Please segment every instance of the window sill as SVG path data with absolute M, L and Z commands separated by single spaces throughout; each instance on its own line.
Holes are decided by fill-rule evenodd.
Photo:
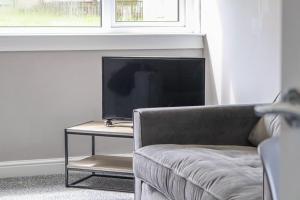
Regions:
M 152 49 L 199 49 L 203 48 L 202 34 L 191 33 L 176 31 L 154 32 L 146 31 L 116 32 L 112 33 L 106 32 L 92 31 L 79 32 L 75 30 L 72 34 L 65 32 L 46 32 L 48 33 L 39 32 L 31 33 L 33 32 L 20 31 L 16 32 L 2 31 L 5 29 L 0 29 L 0 52 L 11 51 L 61 51 L 84 50 L 129 50 Z

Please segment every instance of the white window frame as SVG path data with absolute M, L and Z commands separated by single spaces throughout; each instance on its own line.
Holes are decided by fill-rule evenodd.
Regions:
M 83 50 L 131 50 L 147 49 L 151 50 L 158 49 L 181 49 L 190 50 L 203 48 L 203 39 L 200 30 L 200 0 L 186 0 L 185 11 L 184 22 L 184 26 L 128 26 L 112 26 L 112 0 L 102 0 L 102 27 L 25 27 L 0 27 L 0 52 L 19 51 L 60 51 Z
M 170 34 L 194 34 L 192 33 L 200 34 L 200 0 L 180 0 L 182 4 L 179 12 L 180 16 L 179 22 L 143 22 L 139 23 L 135 22 L 125 23 L 121 22 L 115 23 L 114 0 L 102 0 L 101 19 L 101 26 L 97 27 L 0 27 L 0 36 L 3 35 L 7 36 L 12 35 L 90 35 L 117 34 Z

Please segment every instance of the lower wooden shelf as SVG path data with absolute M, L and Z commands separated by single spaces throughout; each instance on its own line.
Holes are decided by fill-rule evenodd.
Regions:
M 101 172 L 118 173 L 133 174 L 132 165 L 132 154 L 125 154 L 120 155 L 96 155 L 85 158 L 81 160 L 75 161 L 71 161 L 67 166 L 68 169 L 73 170 L 71 169 L 78 170 L 90 170 L 96 172 Z

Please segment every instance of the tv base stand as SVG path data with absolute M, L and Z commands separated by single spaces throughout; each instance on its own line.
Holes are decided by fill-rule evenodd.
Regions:
M 112 119 L 109 119 L 105 121 L 105 123 L 106 127 L 110 127 L 114 125 L 113 124 Z
M 119 127 L 121 126 L 115 126 L 107 127 L 105 122 L 102 121 L 100 122 L 91 121 L 86 123 L 65 129 L 65 183 L 66 187 L 86 188 L 91 189 L 102 189 L 100 188 L 91 188 L 84 186 L 77 185 L 80 183 L 92 177 L 110 177 L 128 179 L 133 179 L 132 160 L 132 154 L 106 155 L 96 155 L 95 148 L 95 137 L 125 138 L 133 138 L 133 129 L 128 126 Z M 69 135 L 79 135 L 84 136 L 91 137 L 91 156 L 88 156 L 81 160 L 71 161 L 69 159 Z M 72 183 L 69 183 L 69 171 L 77 171 L 89 173 L 87 177 L 83 178 Z
M 133 128 L 133 123 L 129 121 L 115 121 L 115 122 L 111 119 L 109 119 L 105 121 L 105 126 L 108 127 L 122 127 L 127 128 L 125 127 Z

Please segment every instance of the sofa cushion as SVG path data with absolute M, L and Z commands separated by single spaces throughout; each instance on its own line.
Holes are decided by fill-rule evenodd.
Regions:
M 266 139 L 267 139 L 274 136 L 279 136 L 280 134 L 280 130 L 281 120 L 279 115 L 266 115 L 260 119 L 256 125 L 252 130 L 250 133 L 248 138 L 251 143 L 255 146 L 257 146 Z
M 140 179 L 162 193 L 167 198 L 171 200 L 261 200 L 263 192 L 262 183 L 263 172 L 261 162 L 255 147 L 228 146 L 179 145 L 153 145 L 147 146 L 137 150 L 134 154 L 134 175 Z
M 249 135 L 248 139 L 252 145 L 257 146 L 266 139 L 275 136 L 279 136 L 280 132 L 281 119 L 279 115 L 277 114 L 267 114 L 262 117 L 251 131 Z M 276 103 L 274 104 L 281 102 L 282 96 L 280 92 L 272 103 Z

